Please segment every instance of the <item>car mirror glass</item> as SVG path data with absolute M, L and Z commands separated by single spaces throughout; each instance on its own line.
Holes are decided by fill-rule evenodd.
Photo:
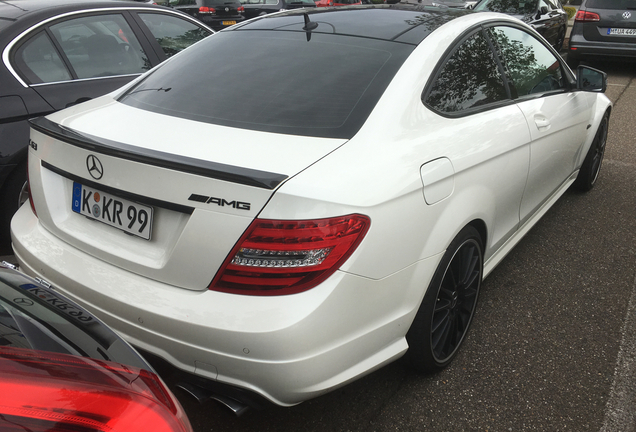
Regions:
M 599 70 L 586 66 L 579 66 L 577 70 L 577 89 L 585 91 L 598 92 L 605 92 L 607 85 L 607 74 Z

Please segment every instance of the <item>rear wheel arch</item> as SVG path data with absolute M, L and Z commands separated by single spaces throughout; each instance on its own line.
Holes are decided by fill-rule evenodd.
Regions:
M 406 335 L 409 348 L 405 357 L 407 362 L 419 372 L 430 373 L 439 371 L 446 367 L 455 357 L 466 337 L 476 309 L 483 273 L 486 227 L 484 222 L 477 219 L 464 226 L 449 244 L 426 290 L 415 317 Z
M 481 238 L 482 244 L 482 248 L 483 246 L 484 250 L 487 243 L 487 237 L 488 231 L 486 223 L 481 219 L 474 219 L 467 225 L 471 226 L 476 229 L 479 234 Z

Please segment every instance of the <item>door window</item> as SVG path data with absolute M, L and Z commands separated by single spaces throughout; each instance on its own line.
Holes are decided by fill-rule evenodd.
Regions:
M 525 31 L 516 28 L 501 26 L 489 29 L 490 33 L 498 45 L 499 51 L 503 59 L 509 76 L 520 98 L 531 95 L 562 90 L 566 88 L 566 83 L 559 61 L 543 43 Z
M 482 32 L 478 32 L 468 38 L 445 60 L 424 100 L 425 104 L 437 111 L 445 113 L 456 113 L 509 99 L 499 67 L 489 44 Z
M 132 74 L 138 74 L 150 69 L 151 65 L 137 38 L 123 16 L 118 14 L 83 17 L 67 20 L 49 27 L 53 35 L 54 35 L 75 72 L 77 78 L 90 78 Z
M 212 33 L 200 27 L 189 21 L 176 17 L 162 14 L 148 13 L 140 13 L 139 16 L 149 29 L 168 58 L 193 44 L 211 34 Z

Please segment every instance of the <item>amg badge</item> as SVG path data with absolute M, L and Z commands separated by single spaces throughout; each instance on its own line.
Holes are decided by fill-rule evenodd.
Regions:
M 246 202 L 234 201 L 228 201 L 223 198 L 205 196 L 196 194 L 191 194 L 188 200 L 204 203 L 211 204 L 215 204 L 222 207 L 228 206 L 240 210 L 250 210 L 251 204 Z

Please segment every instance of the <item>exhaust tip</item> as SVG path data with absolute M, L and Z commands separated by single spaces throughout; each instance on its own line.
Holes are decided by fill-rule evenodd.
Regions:
M 230 410 L 235 416 L 239 417 L 249 410 L 249 406 L 232 398 L 215 393 L 208 390 L 186 382 L 179 382 L 176 386 L 189 394 L 196 399 L 200 404 L 210 399 L 217 401 Z

